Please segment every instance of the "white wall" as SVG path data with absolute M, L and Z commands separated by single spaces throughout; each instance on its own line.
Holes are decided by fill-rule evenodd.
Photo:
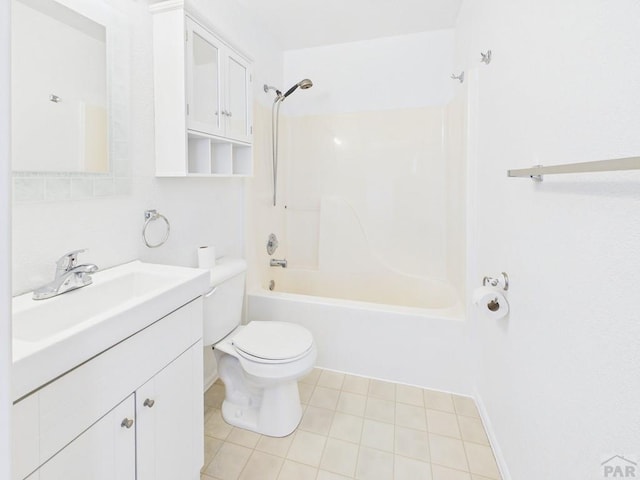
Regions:
M 471 116 L 471 183 L 470 242 L 473 246 L 470 285 L 477 286 L 483 275 L 507 271 L 511 278 L 509 320 L 491 323 L 475 314 L 472 320 L 478 398 L 513 479 L 522 480 L 550 478 L 592 479 L 603 478 L 600 462 L 615 454 L 640 457 L 640 377 L 640 323 L 638 315 L 640 208 L 640 172 L 604 173 L 545 177 L 543 184 L 506 177 L 506 169 L 538 165 L 606 159 L 640 154 L 640 96 L 638 92 L 640 45 L 638 34 L 639 2 L 622 0 L 613 4 L 596 0 L 570 1 L 481 0 L 464 2 L 459 21 L 457 67 L 467 71 Z M 479 64 L 479 52 L 492 49 L 494 59 L 489 66 Z
M 0 478 L 10 478 L 11 461 L 10 452 L 11 435 L 10 422 L 11 395 L 10 390 L 11 342 L 7 339 L 11 338 L 11 279 L 10 232 L 11 228 L 10 217 L 10 164 L 10 42 L 10 2 L 1 0 L 0 5 L 0 185 L 0 232 L 4 232 L 0 237 Z
M 296 98 L 300 93 L 288 98 L 283 105 L 283 113 L 290 116 L 372 111 L 446 105 L 453 96 L 453 83 L 448 77 L 451 71 L 454 46 L 454 30 L 436 31 L 305 49 L 286 51 L 284 55 L 284 91 L 303 78 L 311 78 L 315 85 L 304 93 L 305 99 Z
M 196 266 L 196 248 L 201 245 L 216 245 L 218 255 L 244 255 L 245 222 L 243 221 L 245 182 L 237 179 L 156 179 L 154 173 L 154 144 L 152 72 L 152 28 L 146 2 L 135 3 L 128 0 L 109 0 L 110 4 L 121 11 L 131 21 L 131 122 L 132 126 L 130 147 L 133 181 L 131 194 L 74 201 L 15 203 L 13 210 L 13 293 L 18 294 L 32 289 L 52 279 L 55 259 L 67 251 L 79 248 L 89 248 L 80 260 L 94 262 L 102 269 L 138 258 L 150 261 L 191 266 Z M 220 33 L 229 34 L 229 40 L 254 59 L 254 91 L 267 80 L 278 82 L 280 77 L 272 79 L 282 68 L 281 54 L 277 45 L 251 17 L 234 2 L 200 2 L 200 8 Z M 171 236 L 164 246 L 154 250 L 144 248 L 141 237 L 144 209 L 155 208 L 168 217 L 172 225 Z M 264 126 L 254 125 L 256 129 Z

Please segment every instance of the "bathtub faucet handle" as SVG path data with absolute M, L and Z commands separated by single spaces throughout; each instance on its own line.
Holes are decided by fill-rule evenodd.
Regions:
M 270 259 L 270 266 L 273 267 L 278 267 L 287 268 L 287 260 L 285 259 Z

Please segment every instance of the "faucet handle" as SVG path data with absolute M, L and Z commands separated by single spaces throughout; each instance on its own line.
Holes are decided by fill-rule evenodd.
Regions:
M 87 249 L 79 249 L 67 253 L 58 259 L 56 263 L 56 276 L 70 270 L 76 266 L 77 258 L 79 254 L 85 252 Z

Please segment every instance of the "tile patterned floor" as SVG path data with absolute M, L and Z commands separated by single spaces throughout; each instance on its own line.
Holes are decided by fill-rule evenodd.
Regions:
M 230 426 L 221 417 L 220 408 L 224 395 L 224 385 L 215 383 L 205 394 L 205 463 L 200 480 L 342 480 L 347 479 L 370 480 L 500 480 L 500 475 L 474 402 L 470 398 L 338 373 L 326 370 L 315 369 L 299 383 L 303 412 L 302 421 L 295 432 L 285 438 L 272 438 Z

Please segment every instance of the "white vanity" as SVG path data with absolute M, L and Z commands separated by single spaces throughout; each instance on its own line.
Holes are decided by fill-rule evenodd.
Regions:
M 46 300 L 33 301 L 30 293 L 13 299 L 13 433 L 14 479 L 45 480 L 145 480 L 198 480 L 203 462 L 202 295 L 209 286 L 209 272 L 202 270 L 141 263 L 137 261 L 95 274 L 93 284 Z

